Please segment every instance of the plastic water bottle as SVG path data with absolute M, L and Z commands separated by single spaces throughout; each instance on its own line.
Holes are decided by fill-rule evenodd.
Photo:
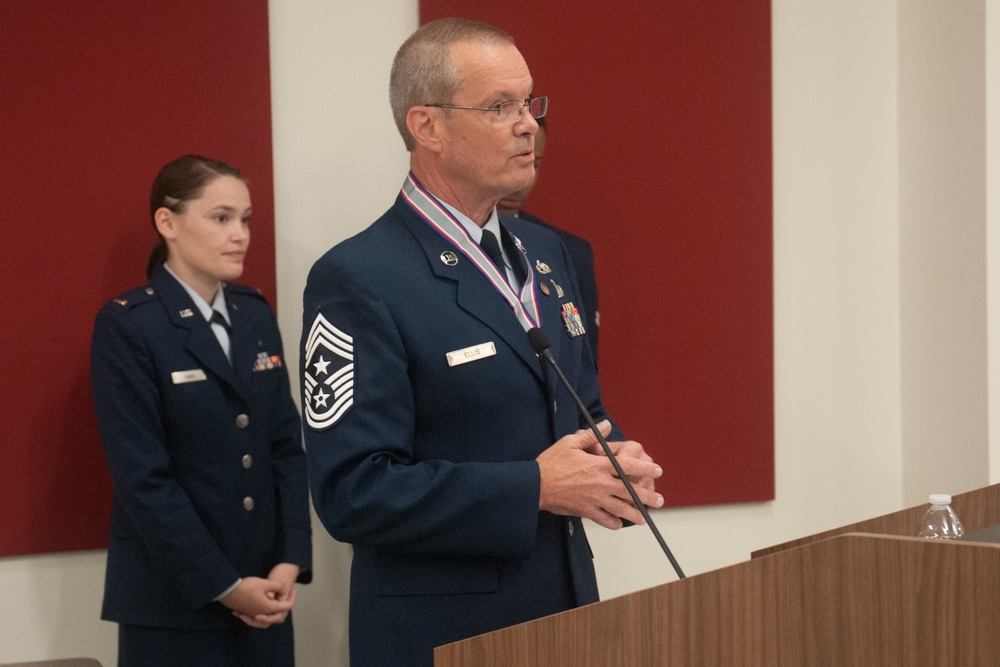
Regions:
M 931 494 L 929 498 L 931 505 L 924 515 L 917 536 L 925 538 L 940 539 L 956 539 L 964 535 L 964 528 L 961 522 L 951 507 L 951 496 L 947 494 Z

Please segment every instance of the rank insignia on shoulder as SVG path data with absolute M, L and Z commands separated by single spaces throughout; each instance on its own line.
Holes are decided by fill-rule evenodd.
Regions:
M 123 306 L 127 305 L 128 301 L 127 299 L 118 298 L 114 298 L 113 302 L 121 306 Z
M 586 333 L 585 329 L 577 307 L 571 302 L 563 303 L 561 307 L 563 320 L 567 330 L 572 338 Z

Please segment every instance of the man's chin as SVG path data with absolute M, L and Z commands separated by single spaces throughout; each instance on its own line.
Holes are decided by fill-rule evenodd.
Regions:
M 510 211 L 517 212 L 523 204 L 523 200 L 519 200 L 501 199 L 497 204 L 497 208 L 501 210 L 501 212 Z

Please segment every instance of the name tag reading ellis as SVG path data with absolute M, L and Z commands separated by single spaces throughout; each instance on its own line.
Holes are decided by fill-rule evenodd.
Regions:
M 452 367 L 496 355 L 496 349 L 493 342 L 487 342 L 450 352 L 446 354 L 448 365 Z
M 181 384 L 206 380 L 208 378 L 202 369 L 191 369 L 193 370 L 179 371 L 171 372 L 171 379 L 174 384 Z

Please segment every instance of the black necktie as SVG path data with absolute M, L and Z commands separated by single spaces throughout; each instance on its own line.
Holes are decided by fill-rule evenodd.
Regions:
M 232 332 L 230 324 L 226 320 L 222 314 L 218 310 L 213 310 L 213 313 L 209 323 L 214 324 L 218 324 L 223 327 L 227 334 L 231 334 Z
M 499 243 L 495 235 L 488 230 L 483 229 L 480 242 L 480 246 L 493 261 L 503 274 L 506 275 L 505 264 Z
M 220 340 L 220 345 L 231 365 L 232 363 L 232 330 L 230 325 L 219 311 L 213 310 L 212 316 L 209 322 L 210 324 L 218 324 L 225 330 L 225 343 Z
M 519 285 L 524 286 L 526 278 L 525 269 L 520 256 L 520 249 L 515 242 L 513 238 L 504 225 L 500 224 L 502 244 L 507 253 L 507 256 L 511 258 L 513 272 Z

